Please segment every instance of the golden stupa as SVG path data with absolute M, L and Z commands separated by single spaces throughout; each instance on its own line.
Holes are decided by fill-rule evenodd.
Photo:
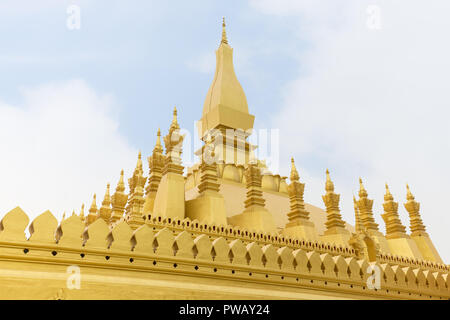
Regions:
M 256 147 L 247 141 L 253 127 L 254 116 L 250 114 L 245 94 L 234 72 L 233 51 L 228 42 L 223 21 L 222 39 L 216 54 L 216 70 L 205 100 L 202 115 L 198 128 L 204 146 L 197 152 L 201 162 L 185 171 L 181 159 L 183 140 L 175 109 L 168 133 L 161 139 L 160 129 L 152 154 L 148 157 L 149 175 L 145 176 L 143 160 L 139 152 L 136 168 L 128 181 L 130 193 L 125 193 L 124 171 L 111 195 L 109 183 L 99 208 L 95 194 L 87 214 L 83 205 L 79 214 L 74 214 L 59 221 L 47 210 L 29 224 L 29 238 L 24 234 L 30 218 L 18 207 L 8 212 L 0 222 L 0 299 L 450 299 L 450 268 L 441 259 L 429 236 L 421 219 L 420 208 L 408 186 L 405 207 L 409 214 L 411 233 L 407 233 L 399 218 L 398 205 L 386 185 L 382 217 L 386 225 L 386 233 L 382 232 L 374 219 L 371 200 L 360 178 L 359 199 L 354 199 L 355 227 L 343 221 L 339 207 L 340 195 L 336 193 L 328 169 L 325 176 L 324 210 L 303 202 L 304 185 L 292 159 L 289 183 L 286 177 L 271 173 L 263 161 L 256 159 L 253 152 Z

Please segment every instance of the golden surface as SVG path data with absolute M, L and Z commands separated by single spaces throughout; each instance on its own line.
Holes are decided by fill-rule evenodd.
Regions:
M 234 73 L 232 54 L 223 22 L 222 41 L 216 53 L 217 63 L 215 75 L 205 101 L 200 129 L 203 142 L 200 163 L 190 168 L 184 177 L 181 159 L 183 141 L 175 107 L 169 132 L 164 138 L 165 154 L 159 129 L 155 147 L 149 159 L 149 178 L 145 176 L 140 152 L 134 174 L 128 179 L 130 194 L 125 193 L 123 170 L 113 196 L 108 185 L 101 206 L 97 207 L 95 193 L 86 218 L 83 204 L 79 215 L 74 214 L 59 221 L 47 210 L 30 223 L 28 215 L 17 206 L 3 217 L 0 224 L 0 299 L 450 299 L 450 267 L 443 263 L 421 219 L 420 208 L 408 186 L 405 207 L 409 213 L 412 233 L 408 235 L 398 216 L 398 206 L 386 186 L 383 219 L 386 225 L 386 236 L 374 221 L 373 204 L 360 178 L 359 199 L 355 199 L 355 227 L 342 220 L 339 205 L 340 198 L 327 170 L 323 199 L 326 210 L 304 203 L 303 195 L 306 183 L 301 181 L 293 160 L 289 184 L 282 175 L 269 173 L 264 162 L 252 157 L 254 147 L 247 142 L 249 132 L 238 131 L 236 136 L 226 137 L 226 129 L 252 129 L 254 117 L 249 114 L 245 94 Z M 206 160 L 218 156 L 219 162 Z M 24 234 L 28 224 L 29 238 Z

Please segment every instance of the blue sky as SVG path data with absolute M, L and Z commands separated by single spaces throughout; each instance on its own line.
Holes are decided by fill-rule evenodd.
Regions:
M 214 52 L 220 40 L 222 16 L 226 16 L 230 43 L 235 49 L 235 57 L 239 79 L 244 87 L 252 110 L 260 120 L 266 119 L 279 103 L 281 86 L 297 73 L 291 67 L 293 56 L 302 44 L 296 42 L 288 48 L 284 45 L 286 38 L 292 37 L 292 26 L 283 19 L 258 15 L 245 1 L 233 1 L 222 4 L 206 1 L 169 1 L 130 1 L 126 3 L 118 1 L 59 1 L 60 4 L 53 4 L 28 10 L 24 4 L 25 13 L 17 10 L 14 16 L 2 16 L 7 19 L 0 28 L 3 49 L 0 70 L 3 75 L 9 75 L 0 79 L 0 93 L 4 101 L 11 103 L 20 103 L 20 87 L 77 78 L 84 79 L 89 86 L 98 91 L 114 94 L 119 106 L 120 132 L 128 138 L 131 144 L 147 153 L 152 149 L 155 128 L 168 125 L 173 106 L 178 105 L 180 122 L 191 128 L 194 121 L 200 118 L 204 99 L 213 75 L 213 68 L 205 68 L 205 64 L 214 65 Z M 81 11 L 81 30 L 66 29 L 66 9 L 69 4 L 79 4 Z M 284 35 L 284 40 L 280 40 L 280 34 Z
M 352 195 L 358 193 L 358 177 L 363 177 L 370 198 L 374 199 L 374 217 L 384 232 L 384 224 L 381 217 L 385 181 L 389 184 L 396 201 L 400 202 L 400 218 L 409 227 L 408 215 L 402 206 L 405 200 L 405 184 L 409 183 L 421 206 L 423 219 L 432 238 L 446 262 L 450 260 L 450 247 L 447 235 L 450 217 L 447 207 L 450 154 L 449 104 L 450 100 L 450 47 L 448 40 L 450 2 L 443 0 L 422 1 L 418 0 L 349 0 L 342 2 L 331 0 L 166 1 L 4 0 L 0 3 L 0 139 L 4 152 L 0 160 L 2 201 L 0 209 L 4 213 L 19 204 L 33 217 L 49 208 L 58 218 L 64 212 L 78 211 L 82 202 L 89 204 L 93 193 L 101 200 L 107 181 L 115 186 L 121 167 L 128 176 L 135 164 L 137 151 L 141 149 L 145 157 L 152 151 L 158 126 L 166 133 L 174 104 L 178 107 L 180 124 L 192 132 L 195 121 L 200 118 L 205 97 L 213 76 L 216 50 L 220 42 L 222 16 L 226 17 L 229 42 L 233 48 L 236 73 L 245 91 L 251 113 L 255 115 L 257 128 L 280 129 L 280 174 L 288 175 L 290 156 L 294 156 L 302 179 L 306 183 L 305 200 L 321 207 L 326 167 L 330 169 L 337 190 L 340 194 L 343 218 L 353 224 Z M 81 29 L 69 30 L 66 25 L 69 5 L 77 5 L 81 10 Z M 379 29 L 369 25 L 373 4 L 380 10 Z

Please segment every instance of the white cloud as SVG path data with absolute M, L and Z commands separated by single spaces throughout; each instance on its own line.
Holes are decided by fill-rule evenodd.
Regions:
M 195 71 L 202 73 L 209 74 L 214 72 L 216 63 L 215 60 L 215 55 L 210 52 L 209 52 L 196 57 L 186 62 L 187 67 L 192 70 Z
M 374 211 L 381 228 L 385 229 L 381 218 L 384 184 L 388 182 L 397 201 L 405 202 L 405 182 L 409 183 L 416 198 L 422 205 L 422 217 L 438 250 L 445 261 L 450 262 L 450 247 L 448 236 L 450 210 L 446 206 L 450 177 L 450 132 L 448 121 L 450 114 L 450 83 L 447 78 L 450 73 L 450 44 L 447 40 L 450 24 L 447 15 L 450 9 L 450 2 L 436 1 L 425 4 L 421 1 L 353 1 L 339 2 L 340 8 L 336 9 L 336 1 L 274 1 L 250 1 L 257 9 L 266 14 L 298 16 L 298 35 L 310 48 L 300 53 L 298 78 L 286 87 L 280 113 L 276 116 L 273 126 L 281 128 L 281 135 L 295 137 L 282 147 L 283 160 L 293 153 L 300 166 L 307 168 L 306 176 L 324 178 L 325 167 L 330 166 L 338 192 L 342 193 L 344 217 L 353 224 L 352 192 L 358 191 L 357 177 L 362 176 L 370 197 L 375 198 Z M 381 30 L 375 31 L 366 27 L 368 4 L 380 5 L 381 13 Z M 320 204 L 323 187 L 314 182 L 308 188 L 306 199 L 315 204 Z M 407 214 L 401 203 L 400 214 L 405 225 L 409 226 Z
M 112 96 L 97 93 L 81 80 L 74 80 L 63 83 L 49 84 L 36 87 L 22 89 L 23 105 L 9 105 L 0 101 L 0 144 L 2 148 L 2 155 L 0 159 L 0 193 L 1 197 L 0 210 L 1 216 L 19 204 L 32 219 L 49 208 L 55 216 L 60 218 L 64 210 L 69 215 L 74 208 L 78 214 L 82 202 L 89 208 L 93 193 L 97 192 L 97 205 L 102 200 L 107 182 L 111 182 L 111 186 L 114 190 L 122 168 L 129 174 L 134 167 L 137 151 L 130 146 L 118 130 L 118 110 Z

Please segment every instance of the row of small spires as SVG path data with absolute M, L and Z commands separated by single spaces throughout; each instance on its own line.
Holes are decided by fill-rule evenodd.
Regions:
M 355 231 L 360 232 L 367 230 L 371 230 L 378 231 L 378 226 L 375 222 L 372 211 L 373 200 L 368 199 L 368 194 L 364 187 L 362 179 L 359 178 L 360 189 L 358 193 L 360 199 L 358 200 L 353 196 L 355 215 Z M 341 216 L 339 208 L 339 201 L 340 195 L 334 193 L 334 184 L 331 180 L 328 168 L 326 171 L 326 179 L 325 188 L 326 194 L 322 197 L 326 207 L 327 216 L 326 229 L 339 228 L 345 228 L 345 223 Z M 405 228 L 402 224 L 398 214 L 398 203 L 394 202 L 387 183 L 385 184 L 386 192 L 383 205 L 385 211 L 382 217 L 386 225 L 386 235 L 393 237 L 401 237 L 405 235 Z M 412 234 L 417 234 L 426 235 L 426 229 L 421 219 L 419 211 L 420 205 L 412 194 L 408 184 L 406 184 L 407 192 L 406 197 L 407 201 L 404 205 L 410 216 L 410 227 Z M 308 214 L 303 205 L 303 187 L 299 188 L 301 191 L 299 197 L 296 201 L 303 209 L 298 210 L 297 217 L 308 218 Z M 293 158 L 291 158 L 291 172 L 290 176 L 291 184 L 295 183 L 300 184 L 299 177 Z M 291 206 L 293 200 L 291 197 Z
M 106 192 L 100 209 L 97 208 L 96 194 L 93 195 L 93 200 L 89 212 L 90 218 L 86 219 L 84 211 L 85 206 L 82 204 L 80 216 L 88 224 L 92 222 L 104 213 L 104 218 L 111 217 L 111 210 L 112 198 L 122 195 L 123 200 L 121 207 L 117 213 L 114 222 L 118 220 L 123 214 L 125 205 L 129 198 L 125 193 L 124 172 L 122 168 L 120 178 L 116 188 L 116 192 L 111 198 L 110 191 L 110 184 L 108 183 L 106 188 Z M 378 225 L 374 222 L 372 214 L 372 200 L 367 199 L 368 194 L 363 185 L 362 179 L 360 178 L 359 202 L 353 195 L 355 210 L 355 227 L 356 231 L 361 231 L 364 229 L 378 229 Z M 387 183 L 386 185 L 386 193 L 384 197 L 385 214 L 382 216 L 386 223 L 387 233 L 391 232 L 397 232 L 404 233 L 404 226 L 402 226 L 397 212 L 398 204 L 393 201 L 393 197 L 389 190 Z M 329 223 L 327 222 L 328 227 L 345 226 L 345 222 L 341 218 L 339 208 L 339 195 L 334 194 L 334 184 L 331 180 L 329 171 L 327 168 L 325 188 L 327 194 L 331 194 L 337 196 L 337 202 L 327 203 L 331 201 L 324 196 L 324 201 L 327 208 L 328 215 L 333 217 Z M 425 232 L 425 228 L 419 214 L 419 206 L 407 185 L 407 202 L 405 206 L 411 216 L 411 232 Z M 291 170 L 290 177 L 291 183 L 299 183 L 299 175 L 294 163 L 294 159 L 291 157 Z M 142 156 L 139 150 L 137 165 L 133 176 L 138 175 L 142 177 L 143 173 Z M 163 149 L 161 142 L 161 131 L 158 129 L 156 142 L 154 151 L 162 155 Z M 169 132 L 170 133 L 179 128 L 177 117 L 177 110 L 175 106 L 173 113 L 173 118 Z M 130 194 L 134 191 L 130 182 Z M 301 202 L 303 202 L 303 194 L 300 195 Z M 65 212 L 62 217 L 65 218 Z M 72 214 L 76 214 L 74 210 Z
M 110 209 L 111 205 L 110 184 L 108 183 L 106 187 L 106 190 L 104 198 L 102 202 L 102 208 L 106 208 Z M 326 180 L 325 189 L 327 193 L 334 193 L 334 184 L 331 180 L 329 171 L 327 168 L 326 173 Z M 357 224 L 361 224 L 359 214 L 359 210 L 355 196 L 353 196 L 353 200 L 355 205 L 355 228 L 357 229 L 361 227 Z M 291 175 L 290 177 L 291 181 L 299 181 L 299 176 L 295 166 L 294 160 L 295 159 L 291 158 L 292 164 Z M 120 178 L 116 190 L 124 191 L 125 187 L 124 180 L 124 170 L 122 169 L 120 174 Z M 362 178 L 359 179 L 360 187 L 359 194 L 360 198 L 367 198 L 368 194 L 363 185 Z M 98 215 L 98 211 L 96 202 L 96 195 L 94 192 L 92 203 L 89 212 L 94 213 Z M 393 197 L 391 193 L 387 184 L 386 185 L 386 193 L 384 197 L 385 202 L 393 201 Z M 406 197 L 408 201 L 414 201 L 415 198 L 412 194 L 408 184 L 406 185 L 407 193 Z M 138 161 L 136 169 L 142 171 L 142 165 L 141 152 L 139 152 L 138 157 Z M 84 209 L 86 205 L 82 204 L 80 214 L 80 216 L 84 222 L 85 220 L 85 216 Z M 158 130 L 158 141 L 160 137 L 160 130 Z M 73 211 L 71 215 L 75 215 L 75 211 Z M 63 215 L 63 219 L 65 219 L 65 212 Z M 160 141 L 156 143 L 160 145 Z

